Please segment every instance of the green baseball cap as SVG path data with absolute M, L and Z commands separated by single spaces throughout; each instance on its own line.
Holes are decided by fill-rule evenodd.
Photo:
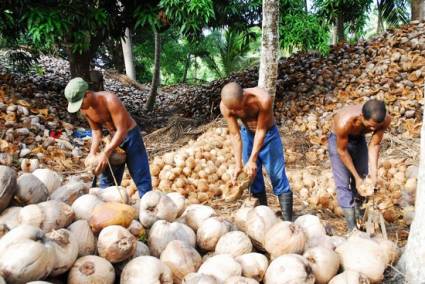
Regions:
M 69 82 L 65 88 L 65 96 L 68 101 L 68 112 L 73 113 L 77 112 L 81 107 L 84 97 L 85 92 L 88 90 L 88 83 L 81 78 L 80 77 L 76 77 L 69 81 Z

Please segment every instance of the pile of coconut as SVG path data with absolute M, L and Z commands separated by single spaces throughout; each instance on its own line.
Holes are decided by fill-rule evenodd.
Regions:
M 398 259 L 399 251 L 394 242 L 378 237 L 372 237 L 360 232 L 353 233 L 350 237 L 329 236 L 319 218 L 313 215 L 300 216 L 293 222 L 282 221 L 271 208 L 264 206 L 240 208 L 234 215 L 232 220 L 223 219 L 211 206 L 190 203 L 183 195 L 177 192 L 167 193 L 152 191 L 144 195 L 139 202 L 133 202 L 125 189 L 116 186 L 104 189 L 90 188 L 78 179 L 72 179 L 63 184 L 62 177 L 50 169 L 39 169 L 31 173 L 23 173 L 18 177 L 13 169 L 0 165 L 0 268 L 1 282 L 12 283 L 31 283 L 31 281 L 44 280 L 48 283 L 112 283 L 119 279 L 121 283 L 307 283 L 347 283 L 345 279 L 353 279 L 354 283 L 378 283 L 383 280 L 384 270 Z
M 230 135 L 227 128 L 215 128 L 209 130 L 198 138 L 196 141 L 192 140 L 185 146 L 174 152 L 169 152 L 159 157 L 155 157 L 150 166 L 153 188 L 165 192 L 177 192 L 188 198 L 191 203 L 202 203 L 210 199 L 214 196 L 224 197 L 225 200 L 229 201 L 234 200 L 240 196 L 241 191 L 237 190 L 243 185 L 244 179 L 240 177 L 240 183 L 234 186 L 231 179 L 235 166 Z

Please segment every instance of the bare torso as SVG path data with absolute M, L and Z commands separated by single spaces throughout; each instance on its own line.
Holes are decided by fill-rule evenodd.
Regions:
M 112 136 L 115 132 L 117 127 L 114 123 L 112 116 L 118 114 L 111 114 L 110 109 L 118 104 L 120 105 L 121 116 L 120 123 L 122 123 L 124 128 L 130 130 L 136 126 L 136 123 L 117 97 L 114 94 L 104 91 L 93 93 L 95 102 L 92 106 L 85 110 L 81 110 L 82 112 L 91 123 L 91 125 L 96 125 L 101 128 L 103 127 L 107 129 Z

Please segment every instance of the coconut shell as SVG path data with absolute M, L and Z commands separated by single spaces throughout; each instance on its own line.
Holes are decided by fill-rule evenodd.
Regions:
M 19 224 L 19 213 L 22 208 L 23 207 L 9 207 L 1 213 L 0 218 L 0 224 L 4 224 L 10 229 L 12 229 L 18 226 Z
M 20 176 L 17 180 L 17 190 L 16 194 L 14 198 L 17 204 L 22 206 L 39 203 L 47 200 L 49 195 L 48 189 L 46 187 L 37 177 L 32 174 L 28 173 L 24 173 L 24 174 Z
M 96 239 L 90 227 L 88 222 L 85 220 L 78 220 L 70 225 L 68 228 L 69 231 L 74 234 L 74 236 L 78 244 L 78 257 L 94 254 L 96 250 Z
M 75 200 L 79 197 L 83 195 L 88 193 L 88 188 L 86 184 L 82 182 L 78 181 L 74 181 L 76 182 L 71 182 L 64 185 L 60 187 L 56 190 L 50 195 L 50 199 L 64 202 L 69 205 L 72 205 Z
M 235 258 L 237 262 L 241 265 L 242 271 L 242 276 L 255 279 L 260 282 L 263 280 L 264 276 L 269 265 L 268 259 L 265 255 L 258 253 L 248 253 Z
M 234 258 L 229 255 L 216 255 L 206 260 L 201 266 L 197 272 L 200 273 L 213 276 L 221 283 L 225 281 L 229 278 L 233 276 L 241 276 L 242 273 L 242 269 L 240 265 Z
M 94 283 L 113 284 L 115 280 L 115 273 L 114 268 L 110 262 L 105 259 L 98 256 L 92 255 L 88 255 L 80 258 L 74 263 L 68 275 L 67 284 L 90 284 Z
M 137 245 L 137 241 L 135 237 L 127 230 L 121 226 L 113 225 L 105 228 L 100 232 L 97 245 L 99 256 L 103 257 L 112 263 L 117 263 L 125 260 L 130 258 L 134 254 Z
M 136 210 L 132 206 L 125 204 L 113 202 L 106 202 L 95 207 L 89 221 L 90 226 L 93 232 L 96 233 L 100 232 L 102 229 L 112 225 L 119 225 L 125 227 L 129 227 L 131 223 L 137 214 Z
M 0 165 L 0 214 L 6 208 L 7 208 L 12 198 L 17 190 L 17 182 L 16 173 L 12 168 Z
M 131 284 L 150 283 L 173 284 L 173 278 L 171 270 L 168 266 L 158 259 L 154 257 L 150 256 L 140 256 L 130 261 L 125 267 L 121 275 L 120 284 Z

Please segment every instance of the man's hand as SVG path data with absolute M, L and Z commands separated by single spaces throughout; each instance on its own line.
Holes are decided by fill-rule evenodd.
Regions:
M 257 170 L 257 166 L 256 162 L 251 161 L 253 160 L 248 160 L 248 161 L 245 166 L 245 171 L 248 176 L 249 177 L 251 181 L 255 178 Z
M 108 156 L 105 152 L 101 152 L 98 157 L 98 164 L 94 172 L 96 176 L 97 175 L 98 175 L 105 170 L 108 165 L 108 161 L 109 157 Z
M 363 184 L 364 183 L 364 179 L 359 176 L 357 177 L 355 177 L 355 182 L 356 188 L 360 188 Z
M 241 165 L 237 166 L 239 165 L 237 165 L 234 170 L 232 177 L 232 184 L 235 185 L 236 185 L 237 181 L 237 178 L 242 171 L 243 169 Z
M 92 168 L 95 162 L 96 156 L 95 154 L 90 153 L 86 158 L 84 162 L 84 164 L 86 168 Z

